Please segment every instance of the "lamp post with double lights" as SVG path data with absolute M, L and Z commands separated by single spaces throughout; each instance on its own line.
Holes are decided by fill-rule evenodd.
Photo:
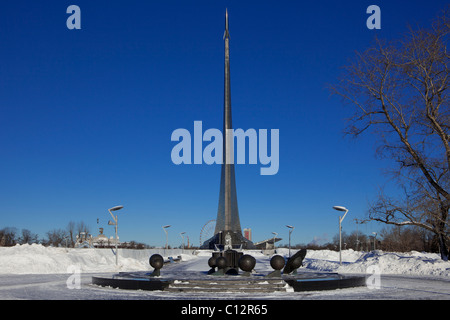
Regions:
M 171 225 L 166 225 L 161 227 L 163 228 L 163 229 L 166 235 L 166 241 L 165 250 L 169 249 L 168 248 L 168 235 L 167 228 L 171 227 Z
M 108 210 L 113 219 L 113 221 L 109 221 L 108 224 L 110 225 L 114 225 L 115 227 L 115 244 L 116 252 L 115 250 L 116 261 L 116 265 L 118 265 L 118 218 L 117 214 L 115 217 L 112 212 L 113 211 L 117 211 L 122 209 L 124 207 L 122 206 L 116 206 L 109 209 Z
M 289 259 L 291 256 L 291 234 L 294 228 L 294 227 L 290 225 L 286 225 L 287 228 L 289 228 Z

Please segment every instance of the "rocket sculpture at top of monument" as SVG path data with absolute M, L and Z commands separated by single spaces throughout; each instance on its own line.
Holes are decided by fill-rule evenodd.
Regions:
M 230 71 L 230 63 L 229 42 L 230 36 L 228 26 L 228 11 L 226 11 L 225 20 L 225 30 L 223 38 L 225 45 L 224 84 L 224 101 L 223 156 L 223 161 L 221 171 L 221 176 L 219 202 L 215 231 L 215 235 L 204 243 L 201 247 L 214 248 L 214 245 L 224 245 L 226 236 L 231 237 L 232 244 L 238 246 L 242 245 L 242 248 L 254 248 L 253 243 L 243 237 L 240 222 L 237 201 L 235 175 L 234 163 L 227 161 L 227 157 L 231 157 L 234 153 L 230 149 L 233 145 L 231 140 L 234 136 L 227 134 L 227 129 L 232 129 L 231 104 Z

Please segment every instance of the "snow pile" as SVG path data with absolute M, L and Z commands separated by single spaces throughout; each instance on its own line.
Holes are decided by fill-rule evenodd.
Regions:
M 378 268 L 377 272 L 384 274 L 404 274 L 413 275 L 436 276 L 443 276 L 450 277 L 450 262 L 443 261 L 438 254 L 420 253 L 415 251 L 408 253 L 385 252 L 378 250 L 366 253 L 353 263 L 345 264 L 338 268 L 336 272 L 357 273 L 366 273 L 368 268 L 372 266 Z
M 195 254 L 188 250 L 183 251 L 175 249 L 169 250 L 167 256 L 163 249 L 134 250 L 126 249 L 119 249 L 119 267 L 115 263 L 115 255 L 111 249 L 73 249 L 46 247 L 36 244 L 30 245 L 19 245 L 12 247 L 0 247 L 0 274 L 37 274 L 70 273 L 69 268 L 77 267 L 84 273 L 96 273 L 125 271 L 140 271 L 153 270 L 148 261 L 149 257 L 154 253 L 158 253 L 166 257 L 170 254 L 175 257 L 181 255 L 183 261 L 193 260 L 188 271 L 204 271 L 208 269 L 207 263 L 208 257 L 211 257 L 211 251 L 199 251 Z M 437 254 L 413 252 L 407 253 L 398 253 L 378 251 L 366 252 L 350 250 L 342 250 L 342 265 L 339 264 L 339 252 L 327 250 L 308 250 L 303 263 L 303 268 L 310 271 L 367 274 L 371 268 L 370 274 L 375 270 L 383 274 L 396 274 L 450 277 L 450 262 L 443 262 Z M 262 273 L 272 271 L 270 264 L 270 256 L 266 256 L 259 251 L 252 250 L 247 252 L 255 257 L 257 261 L 255 270 Z M 277 254 L 289 257 L 288 249 L 277 249 Z M 296 250 L 291 250 L 291 255 L 295 254 Z
M 119 266 L 116 266 L 116 262 L 114 252 L 110 249 L 81 249 L 46 247 L 39 244 L 25 244 L 12 247 L 0 247 L 0 274 L 39 274 L 68 273 L 68 268 L 74 266 L 80 268 L 82 272 L 89 273 L 106 272 L 129 271 L 138 271 L 153 270 L 148 261 L 149 257 L 153 253 L 152 250 L 125 250 L 119 249 Z M 183 255 L 184 260 L 188 260 L 189 256 Z
M 307 250 L 307 257 L 313 259 L 339 261 L 339 253 L 338 251 L 326 250 Z M 342 253 L 342 261 L 345 262 L 354 262 L 360 258 L 364 253 L 360 251 L 354 251 L 353 249 L 349 249 L 347 250 L 343 250 Z
M 369 252 L 360 252 L 351 249 L 342 251 L 342 265 L 339 264 L 339 252 L 327 250 L 308 250 L 307 254 L 303 263 L 304 267 L 311 270 L 328 272 L 349 273 L 360 273 L 364 274 L 368 273 L 379 272 L 382 274 L 397 274 L 414 275 L 450 277 L 450 262 L 443 261 L 438 254 L 430 253 L 422 253 L 414 251 L 408 253 L 388 252 L 384 252 L 380 250 Z

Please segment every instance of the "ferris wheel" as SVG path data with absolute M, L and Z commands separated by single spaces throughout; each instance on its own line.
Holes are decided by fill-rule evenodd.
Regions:
M 203 226 L 200 233 L 200 246 L 202 246 L 204 242 L 213 236 L 214 234 L 216 222 L 217 221 L 213 219 L 206 222 Z

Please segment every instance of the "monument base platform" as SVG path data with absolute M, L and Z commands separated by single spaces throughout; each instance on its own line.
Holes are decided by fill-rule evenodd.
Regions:
M 281 277 L 268 277 L 262 274 L 253 274 L 249 276 L 236 275 L 232 276 L 225 275 L 220 277 L 208 275 L 204 272 L 183 273 L 176 276 L 158 277 L 151 277 L 149 272 L 122 272 L 111 277 L 92 277 L 92 283 L 96 285 L 131 290 L 159 290 L 173 292 L 229 292 L 252 293 L 259 292 L 263 293 L 268 292 L 283 292 L 292 291 L 296 292 L 340 289 L 353 287 L 366 286 L 366 281 L 365 276 L 351 276 L 334 273 L 310 272 L 299 272 L 295 275 L 281 275 Z

